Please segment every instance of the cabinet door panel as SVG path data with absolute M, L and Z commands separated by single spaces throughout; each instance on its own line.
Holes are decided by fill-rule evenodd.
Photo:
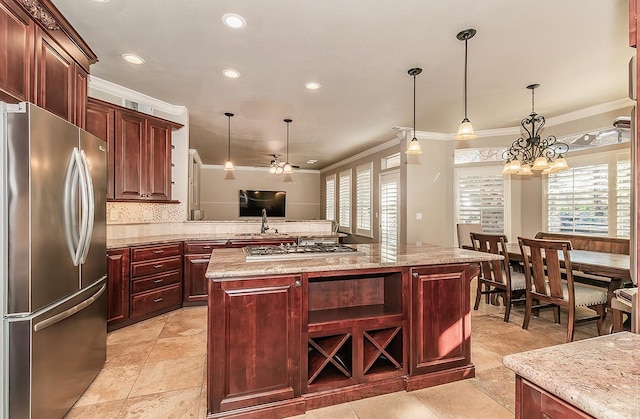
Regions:
M 201 255 L 191 255 L 185 256 L 185 260 L 184 267 L 185 271 L 184 292 L 184 302 L 205 301 L 208 295 L 207 284 L 208 280 L 205 276 L 211 255 L 209 254 L 203 254 Z
M 36 104 L 69 121 L 74 122 L 75 113 L 74 88 L 74 64 L 70 56 L 61 49 L 41 30 L 37 27 L 36 34 L 36 87 L 38 94 L 36 100 Z
M 446 266 L 412 269 L 413 311 L 412 321 L 413 343 L 411 370 L 412 374 L 434 371 L 470 364 L 470 313 L 468 267 L 464 265 L 450 265 Z
M 209 412 L 225 411 L 293 398 L 300 395 L 300 349 L 301 289 L 296 284 L 297 276 L 259 278 L 255 280 L 221 282 L 211 283 L 209 291 L 215 295 L 209 298 L 209 312 L 212 317 L 212 336 L 208 342 L 209 388 Z
M 108 322 L 129 319 L 129 249 L 123 249 L 109 250 L 107 253 L 107 291 L 108 313 L 107 318 Z
M 80 66 L 74 65 L 75 73 L 74 99 L 75 105 L 75 124 L 81 128 L 85 129 L 86 125 L 87 94 L 88 84 L 88 74 Z
M 144 156 L 144 146 L 145 118 L 125 111 L 116 111 L 116 118 L 115 153 L 118 157 L 115 167 L 115 199 L 137 199 L 142 198 L 147 188 L 143 183 L 144 178 L 142 172 Z
M 106 142 L 107 148 L 107 199 L 114 199 L 114 187 L 115 155 L 114 151 L 115 143 L 114 131 L 115 115 L 115 111 L 107 106 L 97 103 L 89 99 L 87 104 L 85 129 L 89 132 Z
M 32 22 L 24 12 L 11 8 L 4 1 L 0 1 L 0 99 L 13 102 L 26 101 L 31 100 L 31 80 L 33 49 L 33 33 L 34 27 Z
M 160 125 L 150 120 L 147 143 L 146 167 L 148 179 L 148 198 L 159 200 L 170 200 L 171 196 L 171 129 L 167 126 Z

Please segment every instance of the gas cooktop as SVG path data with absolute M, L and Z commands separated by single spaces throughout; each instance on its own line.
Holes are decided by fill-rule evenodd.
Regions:
M 269 245 L 249 246 L 243 248 L 246 256 L 246 261 L 275 260 L 283 260 L 303 258 L 339 256 L 348 256 L 362 253 L 355 248 L 345 245 L 337 243 L 317 243 L 313 244 L 298 245 L 294 244 Z

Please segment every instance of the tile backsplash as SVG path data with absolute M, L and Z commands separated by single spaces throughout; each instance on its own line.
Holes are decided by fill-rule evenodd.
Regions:
M 153 222 L 181 222 L 186 220 L 186 204 L 182 203 L 176 203 L 164 204 L 160 203 L 116 202 L 107 202 L 107 224 L 123 224 Z

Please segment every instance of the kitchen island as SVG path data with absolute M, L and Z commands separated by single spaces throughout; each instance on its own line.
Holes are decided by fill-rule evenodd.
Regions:
M 516 418 L 539 417 L 604 418 L 640 418 L 640 400 L 638 396 L 640 391 L 640 335 L 627 332 L 623 332 L 505 356 L 503 360 L 504 365 L 516 372 Z
M 460 249 L 424 244 L 394 246 L 372 245 L 354 245 L 358 253 L 275 261 L 267 259 L 247 262 L 243 249 L 214 249 L 206 274 L 208 285 L 207 401 L 209 418 L 228 417 L 283 417 L 301 414 L 310 409 L 402 390 L 408 391 L 473 377 L 475 370 L 470 358 L 470 280 L 479 270 L 478 263 L 497 256 Z

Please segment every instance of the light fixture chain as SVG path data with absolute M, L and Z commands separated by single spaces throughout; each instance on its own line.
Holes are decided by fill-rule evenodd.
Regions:
M 413 137 L 415 140 L 416 136 L 416 75 L 414 75 L 413 78 Z

